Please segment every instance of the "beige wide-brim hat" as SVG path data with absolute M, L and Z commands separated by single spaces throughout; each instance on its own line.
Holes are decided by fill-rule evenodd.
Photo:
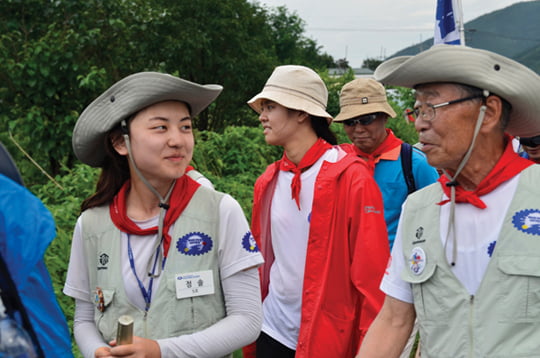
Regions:
M 334 119 L 335 122 L 341 122 L 356 117 L 379 112 L 385 113 L 391 117 L 395 117 L 396 113 L 387 101 L 386 91 L 383 85 L 375 80 L 370 78 L 359 78 L 346 83 L 343 87 L 340 93 L 340 112 Z
M 270 100 L 290 109 L 303 111 L 311 115 L 326 118 L 329 123 L 332 121 L 332 116 L 326 112 L 328 93 L 326 86 L 318 74 L 311 69 L 303 66 L 293 65 L 286 65 L 276 67 L 266 83 L 262 91 L 247 102 L 251 108 L 260 114 L 263 100 Z
M 157 103 L 170 100 L 183 102 L 189 105 L 191 117 L 197 115 L 214 101 L 224 88 L 217 84 L 201 85 L 171 75 L 155 72 L 139 72 L 131 75 L 117 82 L 92 102 L 82 113 L 78 119 L 73 132 L 72 143 L 74 152 L 78 159 L 87 164 L 94 167 L 102 166 L 105 156 L 104 140 L 108 132 L 124 119 L 149 106 Z
M 503 98 L 512 105 L 509 124 L 506 130 L 510 135 L 528 137 L 540 134 L 540 76 L 525 66 L 504 56 L 488 51 L 465 46 L 440 44 L 414 56 L 397 57 L 384 62 L 377 67 L 374 74 L 375 78 L 384 84 L 414 88 L 418 84 L 449 82 L 464 84 L 486 90 Z

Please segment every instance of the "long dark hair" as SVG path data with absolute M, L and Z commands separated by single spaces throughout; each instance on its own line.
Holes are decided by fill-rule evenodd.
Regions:
M 118 126 L 109 132 L 105 139 L 103 144 L 106 150 L 106 155 L 96 187 L 96 192 L 82 202 L 81 208 L 81 212 L 87 209 L 103 205 L 109 204 L 125 182 L 130 178 L 130 171 L 127 157 L 117 153 L 113 146 L 114 143 L 122 139 L 122 132 L 119 124 Z
M 337 145 L 337 139 L 335 135 L 331 129 L 329 124 L 327 118 L 310 115 L 311 119 L 311 125 L 318 137 L 323 139 L 332 145 Z

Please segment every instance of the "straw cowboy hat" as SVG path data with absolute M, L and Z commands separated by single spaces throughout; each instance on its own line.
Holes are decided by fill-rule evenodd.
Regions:
M 360 78 L 349 82 L 344 85 L 340 93 L 340 113 L 335 117 L 334 121 L 339 122 L 367 114 L 382 112 L 393 118 L 397 115 L 388 103 L 385 89 L 383 85 L 375 80 L 370 78 Z
M 397 57 L 384 62 L 377 67 L 374 75 L 377 80 L 385 84 L 414 88 L 418 84 L 441 82 L 450 82 L 464 84 L 486 90 L 503 98 L 512 105 L 509 124 L 506 130 L 509 134 L 516 136 L 530 137 L 540 134 L 540 78 L 536 73 L 525 66 L 508 58 L 492 52 L 464 46 L 440 44 L 414 56 Z
M 329 123 L 332 121 L 332 116 L 326 112 L 328 93 L 326 86 L 318 74 L 311 69 L 303 66 L 293 65 L 286 65 L 276 67 L 266 83 L 262 91 L 246 103 L 258 113 L 261 113 L 261 104 L 263 100 L 271 100 L 287 108 L 297 110 L 303 111 L 311 115 L 326 118 Z
M 215 84 L 201 85 L 171 75 L 155 72 L 139 72 L 124 78 L 113 85 L 91 103 L 82 113 L 78 119 L 73 132 L 72 143 L 75 154 L 82 162 L 94 167 L 102 166 L 105 155 L 104 141 L 106 134 L 124 119 L 148 106 L 164 101 L 174 100 L 186 103 L 189 107 L 191 116 L 195 116 L 213 102 L 222 91 L 223 87 Z

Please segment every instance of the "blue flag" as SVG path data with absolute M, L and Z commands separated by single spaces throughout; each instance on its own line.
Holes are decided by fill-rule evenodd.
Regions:
M 460 34 L 458 25 L 461 20 L 461 11 L 458 6 L 454 6 L 454 0 L 437 0 L 436 18 L 436 22 L 434 34 L 434 44 L 452 44 L 457 45 L 461 44 Z

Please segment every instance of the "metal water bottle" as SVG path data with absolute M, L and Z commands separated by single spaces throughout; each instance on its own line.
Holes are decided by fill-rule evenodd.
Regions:
M 124 315 L 119 317 L 118 322 L 117 333 L 117 337 L 116 339 L 117 345 L 131 344 L 133 341 L 133 327 L 134 321 L 132 317 L 128 315 Z

